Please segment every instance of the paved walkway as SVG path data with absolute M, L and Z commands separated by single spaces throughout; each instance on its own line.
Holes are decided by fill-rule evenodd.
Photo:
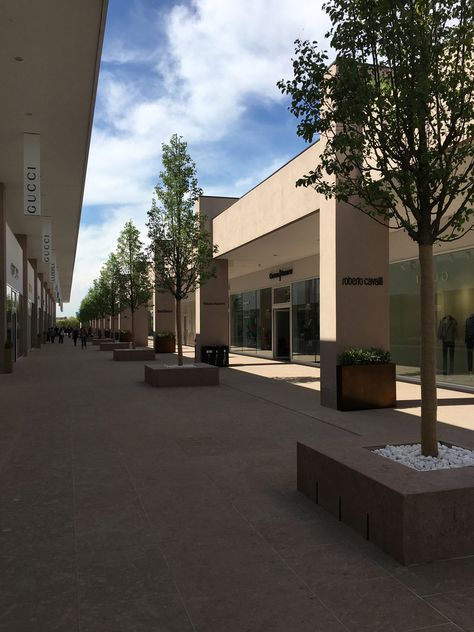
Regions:
M 83 351 L 66 338 L 65 345 L 45 345 L 17 364 L 13 375 L 0 375 L 1 465 L 2 491 L 0 503 L 0 630 L 7 632 L 304 632 L 474 632 L 474 557 L 404 568 L 299 494 L 295 488 L 295 441 L 369 433 L 379 428 L 417 424 L 418 387 L 400 384 L 401 410 L 340 413 L 319 407 L 318 369 L 233 356 L 234 368 L 221 370 L 221 387 L 154 390 L 143 383 L 143 363 L 113 363 L 111 355 L 90 347 Z M 445 390 L 440 411 L 443 420 L 473 428 L 474 396 Z

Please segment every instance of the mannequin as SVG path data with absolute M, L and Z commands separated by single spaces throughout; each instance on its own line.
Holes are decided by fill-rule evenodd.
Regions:
M 455 318 L 448 314 L 441 319 L 438 329 L 438 337 L 442 342 L 443 368 L 443 374 L 448 375 L 448 351 L 449 353 L 449 374 L 454 373 L 454 360 L 455 342 L 457 335 L 457 322 Z
M 473 360 L 474 338 L 474 312 L 466 319 L 465 328 L 465 342 L 467 351 L 467 355 L 468 373 L 472 375 L 473 369 Z

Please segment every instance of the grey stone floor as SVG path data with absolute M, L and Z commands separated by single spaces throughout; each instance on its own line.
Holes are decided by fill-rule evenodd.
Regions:
M 67 338 L 64 345 L 49 345 L 18 362 L 13 375 L 0 375 L 1 482 L 0 519 L 0 630 L 11 632 L 392 632 L 474 632 L 474 557 L 404 568 L 300 495 L 295 488 L 295 441 L 367 433 L 376 426 L 417 423 L 417 418 L 399 411 L 342 414 L 320 408 L 318 391 L 295 385 L 293 379 L 273 379 L 234 369 L 221 370 L 221 387 L 155 390 L 143 383 L 143 363 L 113 363 L 110 353 L 74 348 Z M 474 400 L 463 398 L 459 403 L 472 415 Z

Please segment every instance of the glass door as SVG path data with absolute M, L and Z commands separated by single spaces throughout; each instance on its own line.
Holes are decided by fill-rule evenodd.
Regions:
M 274 342 L 274 356 L 276 359 L 289 360 L 290 356 L 290 311 L 288 307 L 284 309 L 274 309 L 274 329 L 275 333 Z

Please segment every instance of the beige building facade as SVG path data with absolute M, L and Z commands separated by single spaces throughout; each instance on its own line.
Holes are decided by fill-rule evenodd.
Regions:
M 403 232 L 388 229 L 348 205 L 325 199 L 310 188 L 295 188 L 295 181 L 317 164 L 321 147 L 315 143 L 239 199 L 202 196 L 198 203 L 200 212 L 206 216 L 213 241 L 219 248 L 215 258 L 216 277 L 185 302 L 183 313 L 184 342 L 196 345 L 196 357 L 200 359 L 200 347 L 204 345 L 228 345 L 233 352 L 288 361 L 321 364 L 322 400 L 329 406 L 335 405 L 337 357 L 349 347 L 376 347 L 391 351 L 399 376 L 416 380 L 419 373 L 420 341 L 419 303 L 419 269 L 416 244 Z M 474 327 L 474 231 L 460 240 L 435 246 L 436 308 L 439 329 L 438 382 L 473 387 L 470 324 Z M 447 316 L 452 327 L 446 331 Z

